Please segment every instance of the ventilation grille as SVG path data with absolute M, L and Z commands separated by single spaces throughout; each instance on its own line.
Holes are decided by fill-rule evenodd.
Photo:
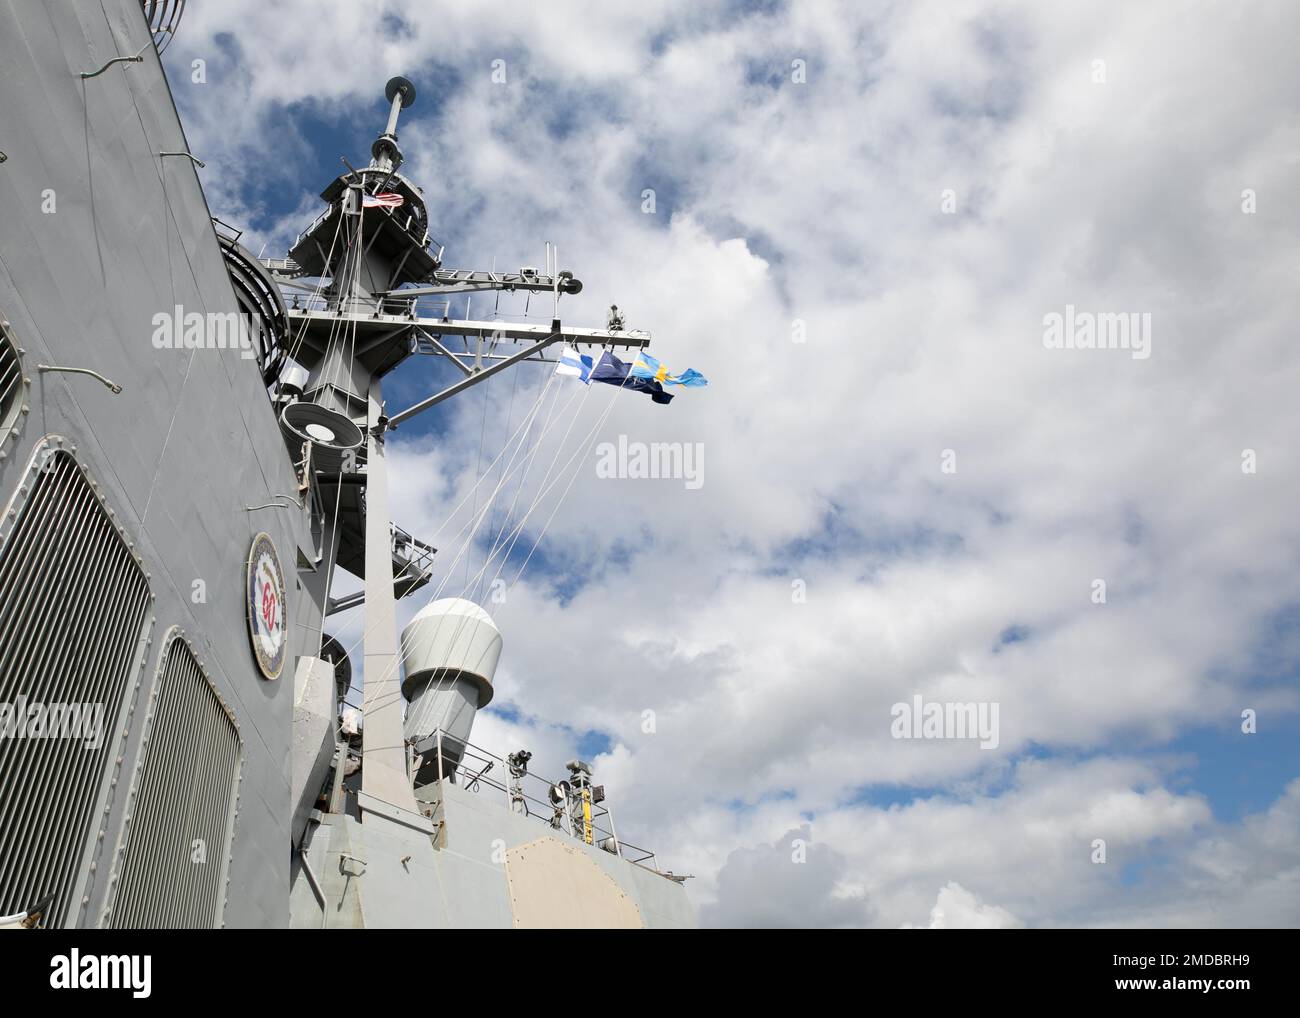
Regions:
M 269 386 L 278 379 L 287 362 L 289 347 L 285 305 L 279 288 L 265 268 L 248 250 L 238 243 L 238 233 L 232 235 L 228 225 L 213 217 L 213 222 L 236 297 L 248 328 L 264 383 Z
M 185 0 L 141 0 L 142 10 L 151 30 L 157 51 L 161 54 L 173 37 L 184 12 Z
M 47 439 L 38 449 L 0 526 L 0 705 L 5 715 L 0 733 L 0 914 L 14 914 L 53 894 L 49 926 L 67 921 L 85 855 L 99 819 L 97 815 L 118 746 L 119 718 L 153 616 L 146 574 L 80 466 L 58 439 Z
M 116 897 L 105 924 L 115 928 L 212 928 L 221 924 L 229 852 L 241 762 L 241 741 L 234 721 L 184 639 L 174 630 L 165 649 L 153 695 L 153 712 L 144 753 L 137 772 L 128 829 L 119 862 Z
M 16 424 L 23 408 L 26 386 L 19 350 L 10 333 L 8 322 L 0 321 L 0 456 L 7 447 L 7 440 L 11 434 L 16 434 Z

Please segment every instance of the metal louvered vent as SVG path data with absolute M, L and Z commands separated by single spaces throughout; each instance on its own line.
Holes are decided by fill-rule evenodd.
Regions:
M 290 347 L 285 305 L 278 286 L 262 264 L 237 241 L 242 232 L 234 229 L 213 216 L 213 222 L 235 294 L 248 326 L 258 364 L 265 384 L 270 385 L 278 378 L 286 364 Z
M 161 54 L 173 37 L 184 12 L 185 0 L 141 0 L 141 6 L 152 33 L 156 49 Z
M 0 523 L 0 914 L 14 914 L 53 894 L 49 925 L 62 925 L 71 918 L 115 767 L 125 702 L 139 669 L 152 620 L 152 599 L 145 573 L 103 501 L 62 439 L 48 437 L 39 445 Z
M 144 750 L 134 781 L 128 826 L 119 854 L 115 897 L 104 924 L 114 928 L 211 928 L 221 925 L 230 847 L 240 776 L 242 745 L 236 723 L 179 630 L 173 629 L 165 643 L 151 702 L 151 716 Z
M 27 381 L 24 376 L 20 349 L 11 334 L 11 325 L 0 316 L 0 458 L 7 453 L 11 439 L 17 439 L 20 419 L 26 408 Z

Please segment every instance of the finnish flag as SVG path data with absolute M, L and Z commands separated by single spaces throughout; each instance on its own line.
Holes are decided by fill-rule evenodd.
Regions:
M 594 361 L 592 356 L 581 354 L 572 346 L 565 344 L 562 348 L 555 372 L 556 375 L 568 376 L 577 378 L 585 384 L 590 384 Z

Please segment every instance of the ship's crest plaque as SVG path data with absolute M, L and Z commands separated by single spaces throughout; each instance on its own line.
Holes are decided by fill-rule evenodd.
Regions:
M 254 538 L 247 561 L 247 582 L 246 591 L 248 624 L 252 649 L 262 675 L 267 679 L 276 680 L 282 671 L 287 649 L 287 620 L 283 571 L 270 535 L 264 532 Z

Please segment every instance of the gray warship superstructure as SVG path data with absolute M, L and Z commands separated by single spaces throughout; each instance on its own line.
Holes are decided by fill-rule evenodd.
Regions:
M 559 319 L 559 300 L 582 286 L 553 262 L 512 273 L 444 268 L 421 189 L 404 175 L 396 126 L 416 87 L 401 76 L 387 83 L 388 120 L 361 169 L 350 165 L 321 192 L 325 207 L 281 259 L 257 258 L 210 211 L 158 55 L 179 18 L 180 3 L 121 0 L 76 4 L 0 3 L 0 678 L 0 926 L 152 928 L 213 927 L 692 926 L 694 918 L 681 881 L 621 839 L 589 765 L 574 759 L 563 780 L 533 775 L 527 750 L 475 744 L 472 718 L 491 701 L 496 663 L 508 643 L 484 608 L 467 599 L 432 597 L 436 550 L 390 519 L 386 443 L 401 423 L 514 366 L 543 359 L 557 345 L 644 349 L 646 333 L 568 327 Z M 541 294 L 556 311 L 549 325 L 452 319 L 447 296 L 477 291 Z M 381 392 L 385 376 L 417 352 L 443 358 L 464 377 L 408 408 L 390 411 Z M 351 608 L 365 613 L 359 649 L 331 636 L 331 617 Z M 420 590 L 428 601 L 398 636 L 396 602 Z M 363 590 L 336 594 L 340 571 L 361 579 Z M 363 672 L 362 703 L 349 708 L 354 671 Z

